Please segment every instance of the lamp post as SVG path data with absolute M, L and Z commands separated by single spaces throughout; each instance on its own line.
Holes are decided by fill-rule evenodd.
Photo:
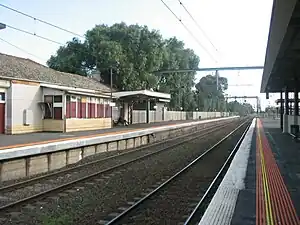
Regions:
M 6 27 L 6 25 L 2 23 L 0 23 L 0 30 L 7 28 Z

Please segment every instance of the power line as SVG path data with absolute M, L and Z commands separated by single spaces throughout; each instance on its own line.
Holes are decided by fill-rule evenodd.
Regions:
M 82 38 L 86 38 L 84 36 L 68 30 L 59 26 L 56 25 L 43 20 L 42 20 L 30 15 L 17 10 L 2 4 L 0 4 L 0 6 L 17 13 L 30 18 L 36 21 L 38 21 L 45 24 L 58 29 L 74 35 Z
M 11 42 L 5 40 L 1 38 L 0 39 L 0 40 L 8 44 L 9 45 L 10 45 L 29 55 L 30 55 L 43 61 L 47 61 L 47 60 L 36 55 L 31 53 L 24 49 L 11 43 Z M 71 65 L 68 66 L 74 69 L 79 69 Z
M 194 39 L 199 45 L 211 58 L 212 59 L 216 62 L 218 61 L 210 54 L 210 53 L 201 43 L 196 37 L 188 28 L 182 21 L 171 9 L 163 0 L 161 0 L 161 1 L 165 6 L 176 18 L 188 32 Z
M 19 28 L 13 27 L 15 26 L 7 25 L 6 23 L 6 27 L 9 28 L 13 29 L 20 32 L 33 36 L 34 36 L 47 41 L 50 42 L 57 44 L 61 46 L 64 46 L 64 44 L 59 42 L 43 36 L 39 35 L 36 34 Z M 96 56 L 87 51 L 80 51 L 86 53 L 89 55 L 93 56 L 97 58 Z M 68 47 L 72 48 L 72 47 L 70 44 Z M 78 49 L 75 50 L 78 51 Z
M 178 0 L 179 4 L 183 7 L 186 12 L 191 18 L 194 22 L 198 28 L 203 34 L 207 39 L 216 51 L 218 52 L 218 50 L 212 42 L 206 33 L 201 27 L 198 22 L 197 22 L 189 11 L 181 1 L 182 0 Z
M 19 28 L 14 27 L 6 24 L 6 27 L 13 29 L 17 31 L 21 32 L 37 37 L 45 40 L 59 45 L 63 45 L 62 43 L 58 42 L 43 36 L 38 35 L 34 33 L 24 30 L 23 30 Z
M 35 36 L 36 37 L 47 41 L 50 42 L 57 44 L 61 46 L 63 46 L 65 45 L 61 43 L 51 39 L 43 36 L 37 35 L 34 33 L 12 26 L 6 24 L 6 27 L 9 28 L 13 29 L 20 32 L 33 36 Z M 87 51 L 81 51 L 79 52 L 85 53 L 96 58 L 97 59 L 97 56 Z M 77 69 L 79 69 L 73 66 L 71 66 L 72 68 Z M 70 45 L 68 47 L 72 48 L 74 46 Z M 77 51 L 79 50 L 74 48 L 75 51 Z M 96 62 L 97 65 L 97 60 Z
M 46 60 L 29 52 L 24 49 L 13 44 L 12 43 L 1 38 L 0 39 L 1 41 L 5 42 L 5 43 L 14 47 L 25 53 L 34 57 L 43 61 L 47 61 Z

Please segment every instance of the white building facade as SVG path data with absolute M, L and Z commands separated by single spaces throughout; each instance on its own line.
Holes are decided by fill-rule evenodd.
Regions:
M 20 80 L 6 80 L 0 78 L 0 133 L 5 134 L 16 134 L 47 131 L 58 132 L 63 132 L 80 131 L 97 129 L 110 128 L 112 123 L 111 117 L 110 95 L 102 95 L 95 93 L 95 91 L 80 89 L 80 92 L 73 88 L 30 81 Z

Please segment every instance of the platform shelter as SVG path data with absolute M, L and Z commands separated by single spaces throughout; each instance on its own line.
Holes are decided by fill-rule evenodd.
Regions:
M 288 1 L 284 0 L 274 1 L 271 18 L 269 35 L 264 68 L 261 86 L 261 92 L 266 93 L 268 98 L 269 93 L 280 93 L 281 115 L 281 129 L 286 133 L 291 133 L 291 129 L 294 125 L 298 126 L 300 121 L 299 116 L 299 94 L 300 66 L 299 62 L 300 42 L 300 5 L 299 1 L 293 0 Z M 290 102 L 291 94 L 295 100 L 291 111 L 290 106 Z

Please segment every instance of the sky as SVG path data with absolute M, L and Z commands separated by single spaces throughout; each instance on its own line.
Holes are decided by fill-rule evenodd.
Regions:
M 181 0 L 183 4 L 200 26 L 201 31 L 177 0 L 164 0 L 165 2 L 193 34 L 197 38 L 198 42 L 189 34 L 178 20 L 164 5 L 160 0 L 58 0 L 0 0 L 0 3 L 79 34 L 84 35 L 87 30 L 91 29 L 97 24 L 106 24 L 110 25 L 124 21 L 128 24 L 135 24 L 146 25 L 151 29 L 159 30 L 165 39 L 174 36 L 185 42 L 186 47 L 193 49 L 200 58 L 199 68 L 214 67 L 239 66 L 263 66 L 264 62 L 273 0 L 225 0 Z M 0 52 L 3 53 L 31 59 L 45 65 L 50 56 L 55 53 L 60 45 L 11 29 L 0 30 Z M 270 96 L 270 100 L 265 100 L 265 94 L 260 94 L 260 89 L 262 70 L 249 70 L 247 71 L 220 71 L 219 75 L 227 78 L 229 87 L 226 93 L 230 96 L 260 96 L 263 109 L 269 104 L 273 105 L 277 95 Z M 8 10 L 0 6 L 0 22 L 50 39 L 63 44 L 72 39 L 73 35 Z M 212 72 L 201 72 L 196 75 L 196 82 L 203 76 Z M 22 49 L 21 50 L 4 42 L 4 40 Z M 253 105 L 256 100 L 246 100 Z

